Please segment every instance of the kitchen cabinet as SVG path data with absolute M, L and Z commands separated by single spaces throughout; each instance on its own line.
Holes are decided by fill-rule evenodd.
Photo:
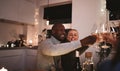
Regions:
M 7 69 L 9 70 L 7 71 L 31 71 L 36 69 L 36 61 L 37 49 L 8 49 L 6 50 L 0 50 L 0 68 L 5 67 Z

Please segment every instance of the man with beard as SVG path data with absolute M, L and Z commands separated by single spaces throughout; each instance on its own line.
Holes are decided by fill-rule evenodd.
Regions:
M 52 28 L 52 31 L 51 38 L 49 38 L 40 43 L 38 49 L 38 59 L 37 57 L 38 61 L 37 63 L 38 70 L 43 71 L 62 71 L 60 63 L 60 56 L 62 55 L 70 52 L 83 46 L 86 46 L 94 44 L 96 41 L 97 37 L 93 35 L 88 36 L 80 40 L 68 42 L 66 43 L 60 43 L 66 38 L 65 27 L 61 24 L 54 24 Z

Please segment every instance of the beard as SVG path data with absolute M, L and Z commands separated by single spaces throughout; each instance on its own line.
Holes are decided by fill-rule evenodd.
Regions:
M 62 41 L 64 40 L 66 36 L 65 35 L 65 34 L 58 35 L 56 34 L 54 35 L 53 35 L 57 40 Z
M 63 33 L 61 36 L 60 34 L 59 40 L 62 41 L 65 39 L 65 35 Z
M 65 35 L 61 35 L 60 38 L 65 38 Z

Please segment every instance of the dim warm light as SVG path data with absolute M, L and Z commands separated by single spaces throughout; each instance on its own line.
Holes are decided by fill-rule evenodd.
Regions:
M 30 46 L 33 42 L 32 40 L 29 40 L 29 41 Z
M 75 53 L 77 54 L 75 54 L 77 58 L 78 56 L 79 58 L 79 51 L 75 50 L 77 51 Z
M 3 67 L 0 69 L 0 71 L 9 71 Z
M 46 23 L 46 25 L 49 25 L 49 20 L 47 20 Z

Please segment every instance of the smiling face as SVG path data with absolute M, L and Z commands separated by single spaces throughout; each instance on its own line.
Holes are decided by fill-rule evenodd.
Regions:
M 77 30 L 73 29 L 72 29 L 68 32 L 67 39 L 69 41 L 74 41 L 79 39 L 79 36 Z
M 60 41 L 63 41 L 65 38 L 66 33 L 65 32 L 65 27 L 61 24 L 55 24 L 52 28 L 52 35 L 57 39 Z

